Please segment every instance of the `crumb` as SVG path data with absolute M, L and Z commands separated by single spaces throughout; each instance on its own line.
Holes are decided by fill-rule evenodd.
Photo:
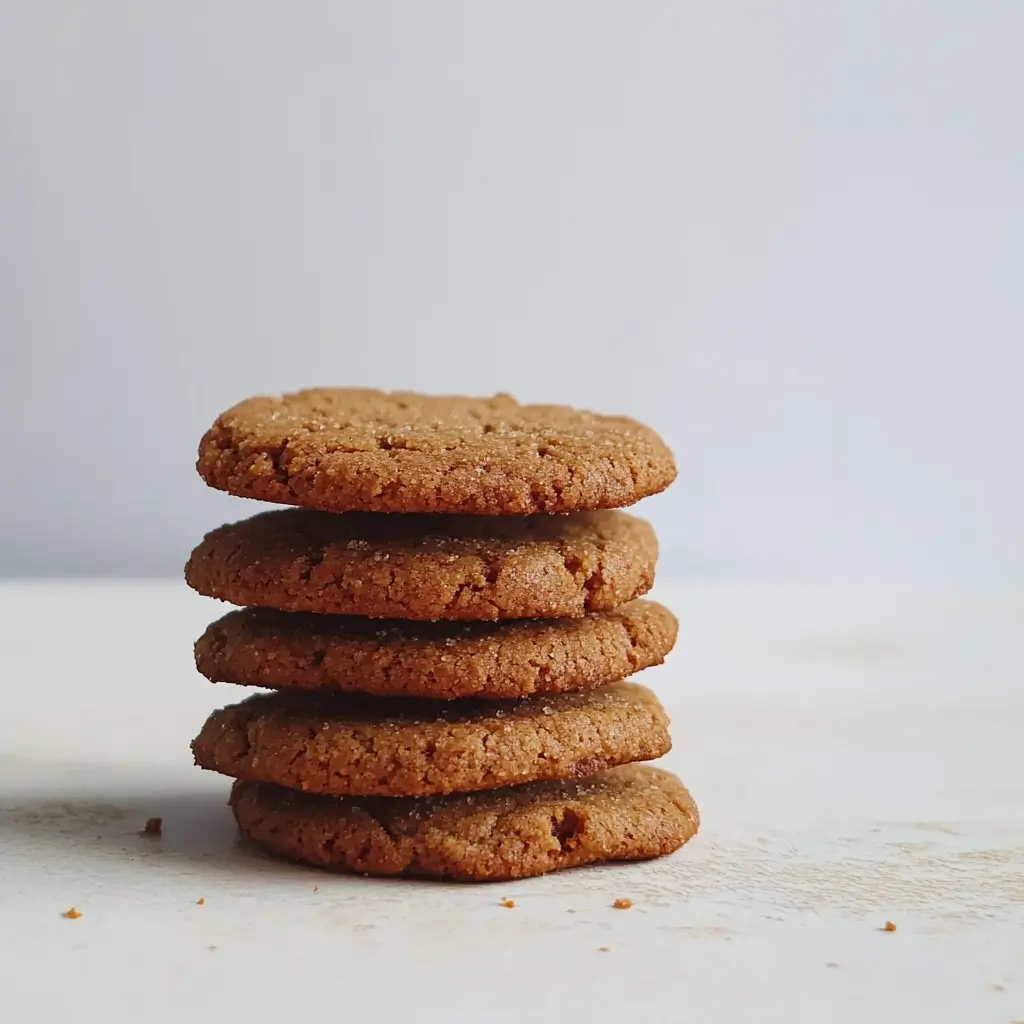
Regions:
M 82 917 L 81 911 L 76 907 L 73 906 L 62 914 L 63 918 L 74 920 Z
M 319 889 L 318 885 L 314 885 L 312 889 L 313 893 L 318 893 Z
M 516 904 L 514 900 L 506 898 L 507 899 L 502 900 L 500 904 L 503 908 L 510 909 L 515 908 Z
M 607 946 L 600 946 L 602 947 L 598 947 L 598 951 L 604 952 L 608 952 L 611 948 Z
M 154 837 L 162 835 L 162 817 L 152 817 L 147 820 L 143 829 L 139 835 Z
M 838 962 L 830 961 L 825 963 L 826 968 L 837 968 L 840 966 Z
M 615 900 L 612 905 L 615 909 L 624 910 L 630 909 L 633 905 L 631 900 L 627 898 L 620 898 Z
M 204 897 L 200 897 L 196 902 L 198 906 L 204 906 L 206 901 Z
M 994 983 L 990 986 L 993 991 L 997 991 L 1001 992 L 1006 990 L 1004 985 L 998 983 Z
M 890 920 L 887 920 L 881 930 L 887 932 L 895 932 L 897 928 L 896 924 Z

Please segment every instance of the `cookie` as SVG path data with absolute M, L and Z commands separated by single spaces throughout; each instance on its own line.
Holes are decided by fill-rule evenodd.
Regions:
M 413 393 L 337 388 L 302 391 L 277 397 L 251 397 L 222 414 L 201 441 L 196 469 L 210 486 L 241 496 L 335 512 L 428 512 L 482 514 L 558 513 L 626 506 L 666 488 L 677 476 L 672 454 L 655 432 L 628 418 L 603 416 L 562 406 L 521 405 L 508 395 L 485 398 L 426 396 Z
M 591 613 L 580 619 L 542 620 L 511 620 L 499 623 L 418 623 L 249 609 L 232 612 L 210 625 L 194 647 L 197 669 L 212 681 L 280 689 L 363 692 L 377 695 L 452 699 L 476 696 L 491 699 L 515 699 L 537 694 L 555 694 L 610 684 L 663 661 L 676 642 L 677 620 L 666 608 L 652 601 L 636 600 L 610 612 Z
M 653 584 L 658 543 L 647 522 L 618 511 L 586 512 L 563 516 L 476 516 L 336 514 L 300 509 L 271 511 L 212 531 L 194 550 L 185 569 L 186 580 L 197 592 L 237 604 L 297 611 L 418 620 L 494 620 L 508 618 L 581 617 L 589 611 L 608 611 L 647 592 Z
M 303 794 L 265 783 L 235 782 L 230 802 L 241 832 L 258 846 L 277 857 L 330 870 L 377 875 L 401 875 L 469 882 L 510 880 L 603 861 L 643 860 L 672 853 L 697 833 L 699 813 L 689 792 L 674 775 L 653 768 L 630 765 L 613 769 L 583 780 L 537 783 L 480 793 L 414 799 L 352 798 Z
M 537 780 L 575 778 L 620 764 L 657 758 L 670 750 L 667 716 L 653 693 L 640 685 L 624 683 L 602 689 L 512 702 L 458 701 L 404 701 L 347 694 L 330 696 L 283 692 L 255 697 L 212 713 L 191 746 L 198 766 L 242 779 L 272 783 L 307 792 L 369 796 L 418 796 L 498 788 Z

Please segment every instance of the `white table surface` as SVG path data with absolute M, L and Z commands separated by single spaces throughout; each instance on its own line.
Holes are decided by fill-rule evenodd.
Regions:
M 191 665 L 191 642 L 223 607 L 193 595 L 180 583 L 47 583 L 0 585 L 0 1021 L 524 1020 L 637 1021 L 849 1021 L 1008 1022 L 1024 1018 L 1024 599 L 759 586 L 660 584 L 657 596 L 678 611 L 682 641 L 667 665 L 640 677 L 659 691 L 673 718 L 675 749 L 664 762 L 688 782 L 702 809 L 703 831 L 681 853 L 660 862 L 585 869 L 512 884 L 465 886 L 341 877 L 274 863 L 238 844 L 225 800 L 228 780 L 192 768 L 187 744 L 209 710 L 244 693 L 204 682 Z M 136 834 L 150 815 L 165 820 L 161 839 Z M 611 909 L 617 896 L 634 901 L 628 912 Z M 82 909 L 79 921 L 60 916 L 71 905 Z

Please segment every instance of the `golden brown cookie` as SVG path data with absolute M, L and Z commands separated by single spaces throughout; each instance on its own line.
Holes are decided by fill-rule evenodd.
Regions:
M 653 768 L 630 765 L 613 769 L 582 780 L 536 783 L 486 792 L 414 799 L 352 798 L 303 794 L 265 783 L 235 782 L 230 799 L 241 832 L 262 849 L 280 858 L 338 871 L 382 875 L 402 875 L 470 882 L 510 880 L 603 861 L 648 859 L 672 853 L 697 833 L 699 813 L 691 795 L 674 775 Z
M 213 713 L 191 746 L 198 766 L 241 779 L 273 783 L 298 790 L 339 795 L 414 796 L 498 788 L 537 780 L 581 777 L 615 765 L 657 758 L 671 749 L 667 716 L 653 693 L 640 685 L 624 683 L 602 689 L 508 702 L 468 700 L 456 702 L 408 701 L 348 694 L 325 697 L 319 694 L 282 692 L 256 696 Z
M 208 485 L 240 496 L 337 512 L 432 512 L 482 514 L 556 513 L 626 506 L 666 488 L 677 475 L 671 452 L 654 431 L 628 418 L 602 416 L 561 406 L 521 405 L 508 395 L 485 398 L 449 397 L 335 387 L 245 400 L 222 414 L 202 439 L 196 468 Z
M 364 692 L 377 695 L 452 699 L 476 696 L 491 699 L 515 699 L 537 694 L 552 694 L 607 685 L 663 661 L 676 642 L 677 620 L 666 608 L 652 601 L 636 600 L 610 612 L 591 613 L 580 619 L 542 620 L 510 620 L 498 623 L 417 623 L 253 609 L 234 611 L 210 625 L 195 646 L 196 666 L 209 680 L 277 689 Z
M 582 617 L 586 612 L 610 610 L 647 592 L 653 584 L 658 543 L 647 522 L 618 511 L 586 512 L 563 516 L 467 516 L 335 514 L 302 509 L 288 509 L 264 513 L 210 532 L 191 555 L 185 570 L 186 581 L 198 592 L 237 604 L 297 611 L 418 620 Z

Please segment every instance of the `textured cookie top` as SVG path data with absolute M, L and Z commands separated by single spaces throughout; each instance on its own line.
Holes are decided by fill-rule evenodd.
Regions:
M 303 791 L 344 795 L 412 796 L 496 788 L 541 779 L 571 778 L 591 774 L 614 765 L 656 758 L 670 750 L 667 718 L 655 695 L 637 684 L 620 684 L 604 689 L 503 703 L 473 700 L 445 702 L 283 692 L 255 697 L 212 713 L 192 746 L 197 765 L 241 779 L 274 783 Z
M 647 592 L 653 584 L 658 545 L 650 524 L 621 512 L 604 511 L 558 516 L 476 516 L 337 514 L 290 508 L 266 513 L 211 531 L 190 556 L 185 573 L 188 584 L 201 593 L 237 604 L 297 611 L 418 620 L 582 617 L 588 611 L 610 610 Z
M 610 684 L 664 660 L 676 641 L 677 621 L 670 611 L 654 602 L 639 599 L 610 612 L 590 613 L 581 619 L 513 620 L 497 623 L 418 623 L 249 609 L 232 612 L 210 625 L 194 647 L 198 670 L 213 681 L 281 689 L 360 691 L 378 695 L 452 699 L 474 696 L 505 699 L 563 692 Z
M 672 853 L 697 832 L 700 816 L 691 795 L 674 775 L 654 768 L 630 766 L 616 768 L 582 780 L 536 783 L 481 793 L 401 800 L 313 796 L 261 783 L 235 782 L 231 805 L 242 832 L 264 849 L 280 857 L 336 871 L 477 881 L 508 880 L 601 861 L 645 859 Z
M 337 512 L 431 512 L 481 514 L 557 513 L 625 506 L 666 488 L 677 475 L 672 454 L 654 431 L 627 418 L 603 416 L 562 406 L 521 405 L 508 395 L 483 398 L 428 396 L 412 393 L 336 388 L 308 390 L 282 396 L 249 398 L 222 414 L 200 442 L 197 470 L 210 486 L 241 496 Z

